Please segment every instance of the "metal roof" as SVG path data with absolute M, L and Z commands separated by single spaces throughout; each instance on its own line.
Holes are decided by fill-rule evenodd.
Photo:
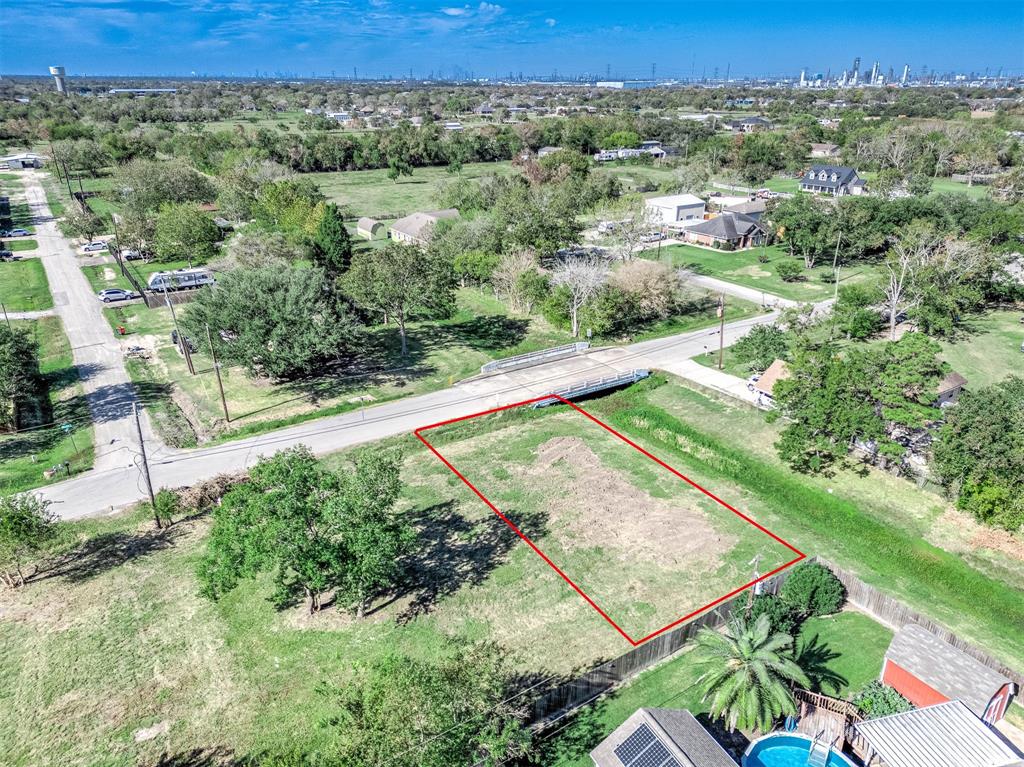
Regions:
M 646 204 L 658 207 L 677 207 L 705 205 L 705 201 L 694 195 L 689 193 L 685 194 L 647 198 Z
M 946 697 L 963 701 L 969 709 L 979 716 L 983 715 L 993 696 L 1006 684 L 1012 681 L 1007 677 L 963 652 L 916 624 L 909 624 L 896 633 L 884 656 Z
M 744 214 L 727 211 L 718 216 L 691 227 L 689 231 L 707 235 L 719 239 L 729 241 L 737 240 L 749 235 L 754 231 L 763 231 L 763 227 L 754 219 Z
M 645 727 L 653 737 L 655 743 L 665 750 L 670 758 L 683 767 L 736 767 L 736 763 L 687 709 L 640 708 L 590 753 L 591 758 L 597 767 L 624 767 L 623 756 L 630 766 L 642 760 L 651 746 L 647 737 L 638 740 L 639 733 L 646 736 Z M 643 750 L 633 753 L 641 742 L 646 744 Z M 664 760 L 658 764 L 669 764 L 660 750 Z
M 948 702 L 855 724 L 854 728 L 865 740 L 870 748 L 886 767 L 1019 767 L 1024 767 L 1022 757 L 959 701 Z

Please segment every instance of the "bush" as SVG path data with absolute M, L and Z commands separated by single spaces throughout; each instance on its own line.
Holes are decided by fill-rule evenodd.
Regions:
M 750 370 L 763 371 L 767 369 L 775 359 L 786 359 L 789 353 L 786 333 L 774 325 L 761 325 L 753 327 L 750 332 L 736 343 L 733 348 L 736 358 L 745 364 Z
M 785 282 L 794 282 L 801 278 L 802 274 L 802 270 L 799 264 L 795 261 L 785 260 L 776 264 L 776 275 Z
M 788 634 L 792 636 L 797 628 L 797 618 L 792 609 L 785 601 L 774 595 L 764 594 L 754 598 L 750 612 L 750 620 L 755 621 L 762 615 L 767 615 L 773 632 L 778 632 Z
M 860 713 L 868 719 L 872 719 L 908 711 L 913 708 L 912 704 L 893 688 L 877 680 L 869 683 L 853 697 L 852 702 L 857 708 Z
M 799 618 L 805 618 L 833 614 L 841 609 L 845 600 L 845 590 L 842 584 L 830 570 L 822 565 L 814 562 L 806 562 L 794 568 L 780 590 L 780 597 Z

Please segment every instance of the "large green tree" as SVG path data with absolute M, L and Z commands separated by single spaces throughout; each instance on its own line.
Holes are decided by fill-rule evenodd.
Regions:
M 417 317 L 447 317 L 453 312 L 456 280 L 452 264 L 448 259 L 432 250 L 391 242 L 380 250 L 361 253 L 353 258 L 345 283 L 347 292 L 366 310 L 378 313 L 386 321 L 394 321 L 398 329 L 403 357 L 408 355 L 407 323 Z
M 796 712 L 796 703 L 790 690 L 791 684 L 810 685 L 810 681 L 793 658 L 793 638 L 787 634 L 772 632 L 768 615 L 763 614 L 749 624 L 741 617 L 734 618 L 722 632 L 704 628 L 698 632 L 696 646 L 691 654 L 693 664 L 701 672 L 695 684 L 702 694 L 702 701 L 709 704 L 711 716 L 723 720 L 730 730 L 741 729 L 767 731 L 778 717 Z
M 233 589 L 239 581 L 265 571 L 272 573 L 277 587 L 273 599 L 281 607 L 303 597 L 311 613 L 321 610 L 325 594 L 334 589 L 336 600 L 362 617 L 372 595 L 395 582 L 400 573 L 401 558 L 414 537 L 409 526 L 391 511 L 400 490 L 398 455 L 373 451 L 362 454 L 351 472 L 332 472 L 324 468 L 306 447 L 300 446 L 260 460 L 250 473 L 250 477 L 227 492 L 213 513 L 214 521 L 206 552 L 197 569 L 205 596 L 217 599 Z
M 527 698 L 515 695 L 515 675 L 505 651 L 492 644 L 467 645 L 452 641 L 429 660 L 391 653 L 357 670 L 356 677 L 326 691 L 338 710 L 326 723 L 338 733 L 338 745 L 332 763 L 345 767 L 385 763 L 394 767 L 450 767 L 454 765 L 485 765 L 492 767 L 531 755 L 531 734 L 526 726 Z
M 193 339 L 205 339 L 208 326 L 219 356 L 223 361 L 244 366 L 251 375 L 288 379 L 321 371 L 324 364 L 339 361 L 355 339 L 356 325 L 342 299 L 327 288 L 330 283 L 322 269 L 272 265 L 253 269 L 240 268 L 220 273 L 214 289 L 201 291 L 187 307 L 180 321 Z
M 216 252 L 216 246 L 220 238 L 220 230 L 208 214 L 201 210 L 195 203 L 164 203 L 156 217 L 153 250 L 160 261 L 185 260 L 202 263 L 212 257 Z
M 965 391 L 955 408 L 947 410 L 945 423 L 940 430 L 934 449 L 934 466 L 947 489 L 957 500 L 958 507 L 972 513 L 981 521 L 1011 530 L 1019 530 L 1024 524 L 1024 378 L 1011 377 L 997 384 L 974 391 Z
M 0 324 L 0 430 L 16 430 L 21 427 L 25 410 L 34 404 L 39 395 L 40 375 L 39 370 L 38 345 L 27 330 L 20 328 L 12 328 L 5 324 Z
M 352 242 L 347 228 L 344 223 L 342 212 L 336 204 L 330 203 L 324 207 L 322 216 L 313 237 L 313 247 L 312 252 L 314 263 L 321 267 L 331 277 L 338 276 L 348 269 L 352 255 Z
M 23 570 L 29 561 L 40 554 L 57 533 L 57 517 L 49 510 L 49 502 L 32 493 L 17 494 L 0 495 L 0 579 L 12 587 L 25 585 L 26 576 Z

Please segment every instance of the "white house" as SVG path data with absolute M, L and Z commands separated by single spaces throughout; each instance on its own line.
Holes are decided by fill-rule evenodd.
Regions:
M 645 205 L 651 216 L 653 223 L 664 225 L 689 226 L 695 225 L 703 221 L 706 209 L 706 202 L 692 194 L 681 194 L 668 196 L 650 198 L 646 200 Z

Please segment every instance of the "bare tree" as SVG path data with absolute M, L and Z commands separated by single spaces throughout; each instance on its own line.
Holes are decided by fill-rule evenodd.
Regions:
M 922 227 L 913 227 L 894 239 L 884 261 L 887 279 L 884 285 L 885 305 L 889 315 L 889 328 L 890 340 L 896 341 L 896 328 L 898 315 L 912 308 L 918 303 L 919 297 L 916 289 L 915 280 L 919 271 L 927 262 L 933 249 L 937 243 L 937 238 L 932 230 Z
M 496 293 L 506 299 L 514 312 L 525 313 L 530 310 L 529 297 L 524 292 L 521 277 L 531 271 L 536 270 L 537 266 L 535 255 L 529 251 L 519 251 L 503 255 L 491 276 L 491 281 Z
M 610 275 L 609 283 L 631 297 L 633 303 L 639 316 L 645 319 L 663 319 L 671 314 L 677 303 L 681 289 L 681 277 L 666 264 L 640 259 L 625 264 Z
M 630 261 L 642 245 L 642 237 L 656 227 L 654 216 L 642 199 L 631 204 L 630 209 L 625 218 L 617 224 L 613 239 L 615 255 L 623 261 Z
M 565 259 L 553 271 L 553 281 L 555 285 L 567 287 L 569 294 L 569 313 L 573 337 L 579 337 L 579 311 L 590 299 L 594 297 L 607 280 L 608 266 L 606 259 L 594 256 L 579 256 Z

